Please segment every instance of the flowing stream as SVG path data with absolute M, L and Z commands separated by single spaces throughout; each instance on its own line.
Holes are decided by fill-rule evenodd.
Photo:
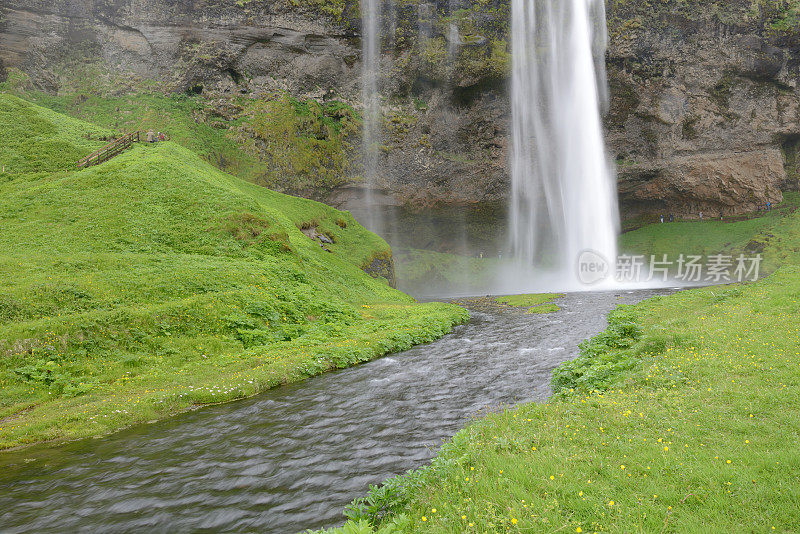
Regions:
M 544 315 L 525 314 L 523 310 L 471 304 L 472 320 L 441 340 L 348 369 L 322 375 L 294 385 L 277 388 L 251 399 L 199 409 L 158 423 L 139 425 L 106 437 L 0 453 L 0 529 L 3 533 L 42 532 L 248 532 L 287 533 L 343 523 L 342 508 L 373 484 L 421 465 L 433 456 L 439 444 L 485 410 L 524 401 L 546 400 L 552 369 L 577 355 L 577 343 L 605 328 L 605 315 L 619 303 L 632 303 L 660 292 L 652 291 L 569 294 L 558 301 L 562 311 Z

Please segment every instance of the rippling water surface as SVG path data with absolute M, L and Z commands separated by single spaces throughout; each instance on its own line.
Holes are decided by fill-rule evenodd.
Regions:
M 630 303 L 655 294 L 652 290 L 634 292 L 569 294 L 558 302 L 563 311 L 539 316 L 475 305 L 471 322 L 439 341 L 352 368 L 319 376 L 298 384 L 277 388 L 251 399 L 197 410 L 157 423 L 137 426 L 104 438 L 78 441 L 50 449 L 42 447 L 0 454 L 0 531 L 6 533 L 29 532 L 258 532 L 287 533 L 342 523 L 342 508 L 373 484 L 427 462 L 438 446 L 483 409 L 507 403 L 546 399 L 552 368 L 576 355 L 578 342 L 605 328 L 605 315 L 618 303 Z

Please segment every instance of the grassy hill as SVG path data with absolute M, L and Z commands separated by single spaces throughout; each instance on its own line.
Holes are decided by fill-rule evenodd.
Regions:
M 241 95 L 219 100 L 184 94 L 167 94 L 142 86 L 138 92 L 118 94 L 110 88 L 67 87 L 65 91 L 55 95 L 29 88 L 27 76 L 12 68 L 7 82 L 0 84 L 0 89 L 57 112 L 119 132 L 152 130 L 166 132 L 171 140 L 191 150 L 221 170 L 257 184 L 287 191 L 303 191 L 305 195 L 322 195 L 332 187 L 356 178 L 353 163 L 356 158 L 361 119 L 356 110 L 343 102 L 293 98 L 281 92 L 257 96 Z
M 184 94 L 166 95 L 155 92 L 145 92 L 120 96 L 77 93 L 54 95 L 31 90 L 18 93 L 28 101 L 74 118 L 121 132 L 151 129 L 168 133 L 171 140 L 191 150 L 220 169 L 252 182 L 258 182 L 261 177 L 269 173 L 268 167 L 256 157 L 245 151 L 229 134 L 227 127 L 241 125 L 242 119 L 225 120 L 217 116 L 217 124 L 204 120 L 209 113 L 205 100 Z
M 142 144 L 101 165 L 75 172 L 74 162 L 103 144 L 108 131 L 0 93 L 0 164 L 6 167 L 0 178 L 0 449 L 37 441 L 99 434 L 139 421 L 155 419 L 196 405 L 248 396 L 267 388 L 434 339 L 467 317 L 462 309 L 445 304 L 420 304 L 360 270 L 375 260 L 385 260 L 390 253 L 385 241 L 363 229 L 350 215 L 315 202 L 278 194 L 220 172 L 189 150 L 173 143 Z M 332 239 L 327 251 L 300 230 L 313 230 Z

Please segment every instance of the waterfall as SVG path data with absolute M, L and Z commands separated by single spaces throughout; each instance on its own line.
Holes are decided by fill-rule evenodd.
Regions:
M 367 211 L 366 227 L 379 234 L 383 232 L 383 219 L 375 197 L 377 188 L 381 124 L 379 83 L 380 61 L 380 40 L 381 0 L 361 0 L 362 20 L 362 96 L 364 108 L 362 146 L 363 170 L 366 189 L 365 200 Z
M 452 62 L 456 57 L 460 42 L 460 36 L 459 32 L 458 27 L 454 22 L 449 25 L 448 42 L 448 57 Z
M 510 243 L 514 258 L 524 265 L 558 272 L 562 285 L 574 285 L 577 279 L 577 262 L 582 251 L 593 250 L 610 262 L 615 261 L 618 216 L 616 196 L 615 172 L 606 155 L 601 122 L 601 108 L 607 99 L 605 72 L 606 27 L 604 0 L 512 0 L 512 82 L 511 86 L 513 151 L 512 156 L 512 199 L 510 209 Z

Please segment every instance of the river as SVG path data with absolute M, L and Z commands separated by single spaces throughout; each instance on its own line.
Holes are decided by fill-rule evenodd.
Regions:
M 519 402 L 544 400 L 550 395 L 549 382 L 553 368 L 576 355 L 578 343 L 605 328 L 605 315 L 619 303 L 632 303 L 664 291 L 572 293 L 557 301 L 562 311 L 541 315 L 467 302 L 473 319 L 441 340 L 348 369 L 325 374 L 293 385 L 280 387 L 250 399 L 200 409 L 156 423 L 138 425 L 106 437 L 0 453 L 0 533 L 45 532 L 235 532 L 286 533 L 341 524 L 343 506 L 383 479 L 421 465 L 433 457 L 439 444 L 483 412 Z

